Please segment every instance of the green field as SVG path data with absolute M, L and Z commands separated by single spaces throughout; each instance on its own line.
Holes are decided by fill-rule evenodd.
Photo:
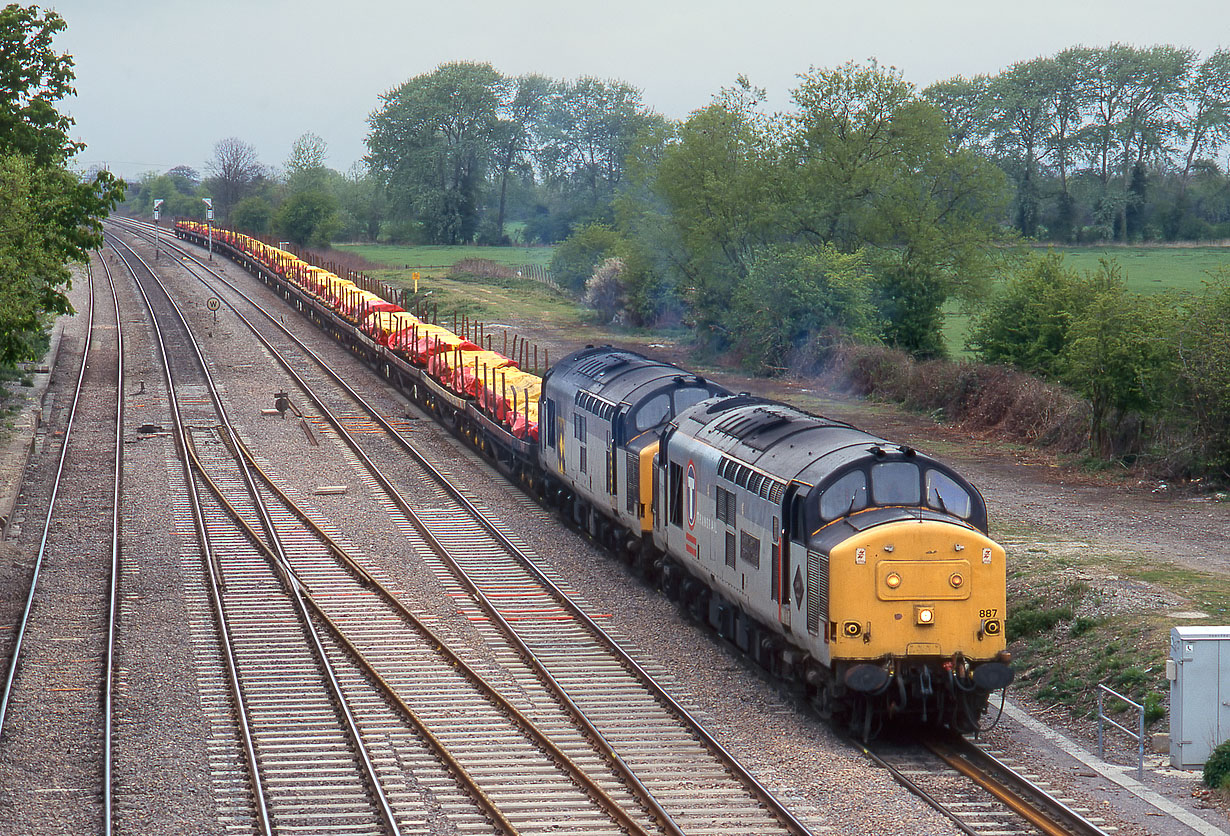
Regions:
M 1230 248 L 1208 247 L 1090 247 L 1055 249 L 1064 256 L 1065 264 L 1082 272 L 1096 270 L 1100 259 L 1114 260 L 1120 265 L 1129 290 L 1140 293 L 1150 293 L 1171 290 L 1198 292 L 1203 289 L 1203 284 L 1220 270 L 1230 271 Z
M 1083 273 L 1097 270 L 1101 259 L 1112 260 L 1118 263 L 1129 290 L 1136 293 L 1155 293 L 1169 291 L 1199 293 L 1207 282 L 1223 269 L 1230 277 L 1230 248 L 1210 247 L 1113 247 L 1035 248 L 1039 255 L 1052 249 L 1063 256 L 1065 265 Z M 944 335 L 950 354 L 955 357 L 968 357 L 964 344 L 972 318 L 962 312 L 954 301 L 945 306 Z
M 373 262 L 395 268 L 448 268 L 460 261 L 468 259 L 484 259 L 513 267 L 533 264 L 546 267 L 549 263 L 555 248 L 549 247 L 491 247 L 469 246 L 405 246 L 370 244 L 355 244 L 351 245 L 338 245 L 336 249 L 357 254 Z

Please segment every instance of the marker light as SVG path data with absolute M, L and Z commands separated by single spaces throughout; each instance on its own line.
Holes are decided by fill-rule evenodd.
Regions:
M 949 583 L 954 589 L 958 589 L 963 586 L 964 582 L 963 574 L 955 572 L 949 576 Z
M 890 572 L 885 579 L 886 585 L 891 589 L 897 589 L 902 584 L 902 577 L 896 572 Z

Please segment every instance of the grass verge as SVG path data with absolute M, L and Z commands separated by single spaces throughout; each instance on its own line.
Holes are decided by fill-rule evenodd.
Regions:
M 1170 686 L 1164 674 L 1171 627 L 1177 623 L 1199 625 L 1223 623 L 1230 608 L 1230 592 L 1223 577 L 1201 571 L 1158 563 L 1145 554 L 1096 554 L 1083 544 L 1042 544 L 1016 540 L 1015 533 L 997 532 L 1001 541 L 1008 541 L 1009 565 L 1007 634 L 1018 674 L 1016 688 L 1044 705 L 1064 706 L 1076 717 L 1095 717 L 1098 684 L 1104 684 L 1145 706 L 1147 727 L 1165 718 Z M 1109 713 L 1127 712 L 1129 706 L 1112 700 L 1106 704 Z
M 446 270 L 460 261 L 468 259 L 484 259 L 513 267 L 531 264 L 547 267 L 555 249 L 551 247 L 490 247 L 468 246 L 404 246 L 373 244 L 345 244 L 335 246 L 338 250 L 353 252 L 372 262 L 394 268 L 428 270 L 434 274 Z

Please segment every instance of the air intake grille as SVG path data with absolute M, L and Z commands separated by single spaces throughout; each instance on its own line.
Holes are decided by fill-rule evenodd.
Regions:
M 634 453 L 628 452 L 626 462 L 626 491 L 627 495 L 626 508 L 628 514 L 637 515 L 639 499 L 639 457 Z
M 828 557 L 809 549 L 807 553 L 807 630 L 813 635 L 819 635 L 821 623 L 828 621 L 828 586 L 829 564 Z

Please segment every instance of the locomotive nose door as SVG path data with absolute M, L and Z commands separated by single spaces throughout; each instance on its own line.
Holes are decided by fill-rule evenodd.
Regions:
M 803 579 L 800 570 L 794 565 L 793 556 L 806 554 L 806 539 L 804 505 L 798 483 L 790 483 L 783 496 L 781 512 L 782 529 L 780 533 L 780 570 L 778 590 L 779 622 L 790 631 L 792 610 L 797 606 L 801 608 L 803 597 Z M 799 571 L 799 578 L 794 576 Z

